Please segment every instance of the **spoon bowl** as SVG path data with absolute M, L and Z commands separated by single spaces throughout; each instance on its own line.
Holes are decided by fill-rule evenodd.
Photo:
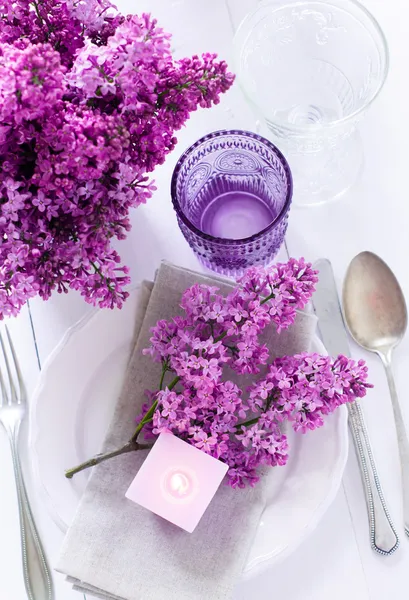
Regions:
M 401 288 L 394 274 L 385 262 L 375 254 L 366 251 L 359 254 L 352 260 L 346 275 L 343 291 L 343 302 L 345 318 L 352 336 L 358 344 L 370 351 L 379 353 L 394 348 L 402 339 L 406 331 L 408 318 L 405 299 Z

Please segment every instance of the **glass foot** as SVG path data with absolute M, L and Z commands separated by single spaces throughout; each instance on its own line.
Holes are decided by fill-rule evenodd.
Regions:
M 357 131 L 352 136 L 336 147 L 332 149 L 310 154 L 298 154 L 284 151 L 292 172 L 294 186 L 293 205 L 297 207 L 308 207 L 325 203 L 338 199 L 354 185 L 362 171 L 364 157 L 361 139 Z

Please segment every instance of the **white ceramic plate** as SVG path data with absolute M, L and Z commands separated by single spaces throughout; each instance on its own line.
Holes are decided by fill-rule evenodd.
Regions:
M 82 320 L 69 331 L 45 364 L 31 407 L 31 445 L 34 471 L 49 512 L 61 530 L 65 531 L 72 520 L 89 475 L 89 471 L 77 474 L 71 481 L 64 477 L 65 469 L 80 463 L 99 451 L 119 394 L 132 344 L 132 323 L 136 308 L 137 295 L 134 291 L 121 310 L 101 310 Z M 290 433 L 290 457 L 287 466 L 271 469 L 268 501 L 260 522 L 243 574 L 246 579 L 255 576 L 292 552 L 315 527 L 334 498 L 340 485 L 348 451 L 347 412 L 344 406 L 328 419 L 323 428 L 305 435 Z M 316 337 L 313 350 L 322 353 L 326 353 L 321 343 Z

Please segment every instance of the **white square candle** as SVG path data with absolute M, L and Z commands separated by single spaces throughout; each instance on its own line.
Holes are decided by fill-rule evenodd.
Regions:
M 228 469 L 227 465 L 169 433 L 161 433 L 126 493 L 126 497 L 189 532 L 193 532 L 218 488 Z

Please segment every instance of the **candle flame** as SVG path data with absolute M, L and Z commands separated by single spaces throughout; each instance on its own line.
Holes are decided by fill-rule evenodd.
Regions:
M 172 492 L 176 495 L 180 496 L 184 496 L 188 494 L 190 490 L 191 485 L 189 479 L 185 474 L 181 473 L 175 473 L 171 475 L 169 484 Z
M 161 490 L 165 497 L 170 501 L 174 503 L 180 503 L 191 502 L 198 492 L 199 488 L 197 477 L 194 471 L 188 467 L 184 466 L 174 466 L 166 471 L 161 478 Z

